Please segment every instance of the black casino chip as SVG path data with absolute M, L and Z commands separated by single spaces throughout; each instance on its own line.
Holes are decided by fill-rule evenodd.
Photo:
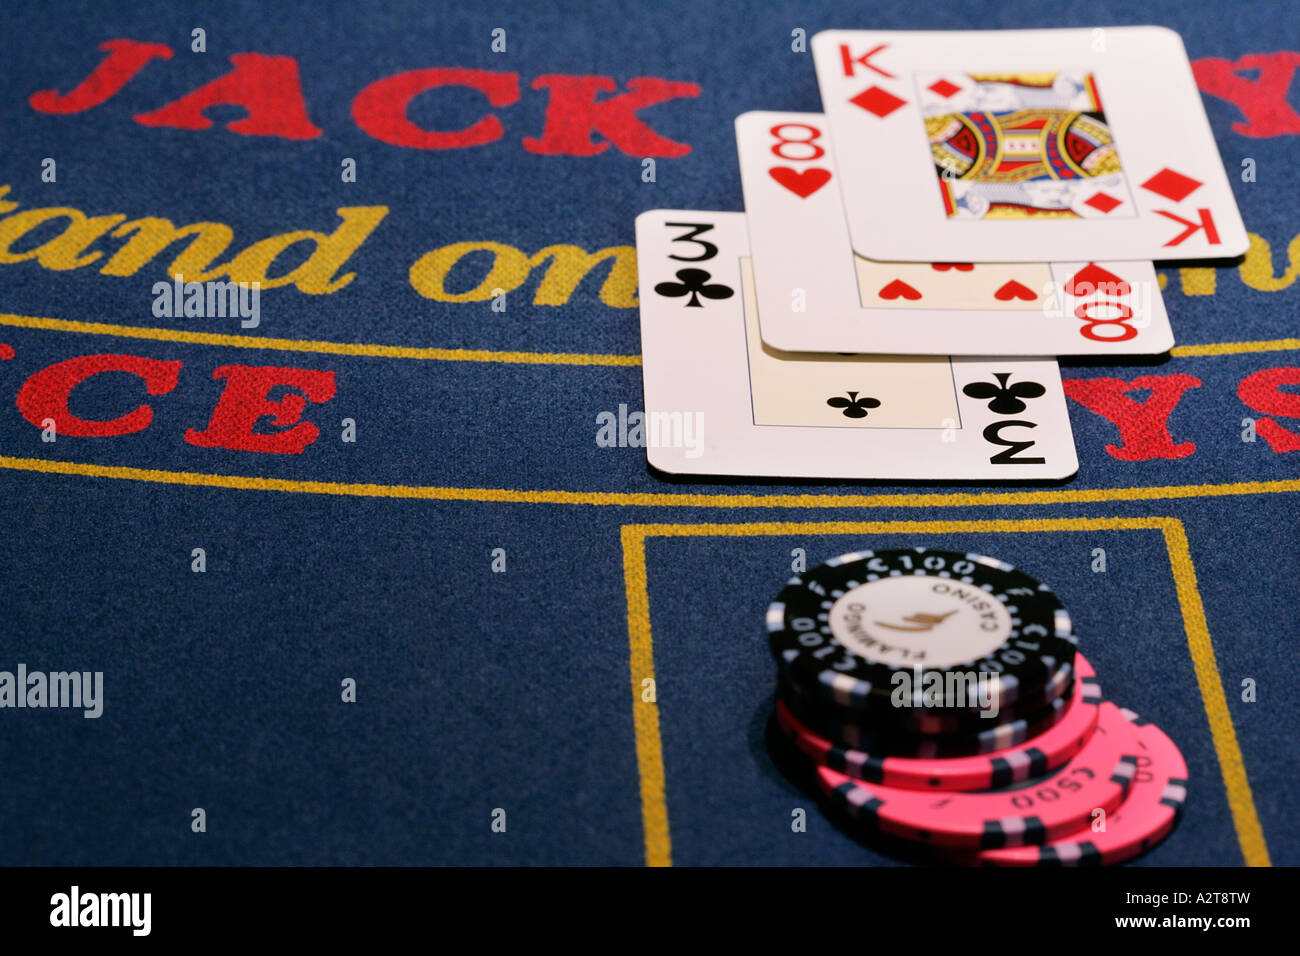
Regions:
M 1035 693 L 1021 695 L 1004 687 L 998 701 L 999 706 L 996 714 L 989 714 L 977 707 L 917 708 L 893 706 L 891 702 L 870 697 L 857 707 L 840 706 L 822 696 L 810 697 L 803 695 L 799 686 L 779 670 L 777 685 L 778 695 L 797 699 L 806 707 L 823 714 L 832 721 L 847 724 L 867 722 L 882 733 L 895 732 L 906 734 L 940 734 L 977 732 L 1037 714 L 1059 699 L 1069 697 L 1075 677 L 1074 661 L 1063 661 L 1044 687 Z
M 1046 732 L 1058 723 L 1068 711 L 1074 695 L 1059 697 L 1041 710 L 1015 718 L 991 721 L 985 729 L 967 732 L 919 733 L 900 732 L 876 723 L 841 723 L 805 698 L 788 694 L 778 694 L 778 700 L 796 720 L 837 747 L 855 749 L 886 756 L 926 759 L 945 759 L 994 753 L 1020 744 Z
M 1067 681 L 1076 650 L 1069 613 L 1046 585 L 996 558 L 975 554 L 915 548 L 851 553 L 836 557 L 789 581 L 766 612 L 769 643 L 782 678 L 805 696 L 869 717 L 891 707 L 917 714 L 950 715 L 977 708 L 975 688 L 982 690 L 981 701 L 997 700 L 999 707 L 1050 696 L 1050 689 Z

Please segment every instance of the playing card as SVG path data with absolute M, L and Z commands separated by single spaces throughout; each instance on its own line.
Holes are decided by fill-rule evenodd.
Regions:
M 747 219 L 754 265 L 759 322 L 764 342 L 782 350 L 949 355 L 993 355 L 1144 354 L 1164 352 L 1174 343 L 1155 271 L 1151 261 L 1093 261 L 1050 263 L 907 263 L 870 260 L 854 253 L 843 211 L 839 176 L 831 159 L 825 119 L 820 113 L 747 112 L 735 120 Z
M 812 48 L 855 251 L 877 259 L 922 261 L 1149 260 L 1221 258 L 1244 254 L 1249 243 L 1201 102 L 1180 36 L 1161 26 L 1082 29 L 960 32 L 825 31 L 813 37 Z
M 1052 360 L 850 356 L 780 352 L 761 342 L 745 219 L 740 213 L 656 210 L 641 214 L 636 222 L 645 402 L 643 429 L 650 465 L 667 472 L 691 474 L 839 478 L 942 479 L 1064 478 L 1076 472 L 1077 462 L 1059 372 Z

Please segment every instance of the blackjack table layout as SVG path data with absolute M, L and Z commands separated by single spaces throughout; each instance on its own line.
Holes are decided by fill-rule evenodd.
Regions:
M 0 865 L 908 865 L 1053 853 L 1053 861 L 1232 867 L 1300 863 L 1298 548 L 1300 529 L 1300 21 L 1294 4 L 780 3 L 132 3 L 110 1 L 0 6 L 0 843 Z M 1075 451 L 1077 471 L 917 471 L 894 444 L 850 459 L 862 472 L 825 471 L 810 446 L 770 443 L 765 466 L 717 473 L 657 449 L 646 415 L 651 387 L 725 387 L 727 350 L 702 344 L 731 315 L 743 343 L 742 273 L 722 260 L 689 266 L 746 228 L 735 118 L 751 111 L 823 112 L 814 38 L 827 31 L 1095 30 L 1152 24 L 1178 33 L 1244 232 L 1239 255 L 1153 257 L 1174 344 L 1151 354 L 1060 354 L 1060 428 L 1031 436 Z M 987 731 L 967 714 L 885 713 L 879 675 L 913 673 L 873 658 L 935 635 L 1000 594 L 973 626 L 1006 631 L 997 685 L 1014 720 Z M 1069 163 L 1135 164 L 1123 138 L 1129 100 L 1160 122 L 1168 169 L 1188 168 L 1205 122 L 1152 86 L 1117 90 L 1102 84 L 1061 135 Z M 1162 214 L 1185 249 L 1220 235 L 1179 172 L 1130 186 L 1177 195 L 1186 212 Z M 862 116 L 897 109 L 896 62 L 871 50 L 842 63 L 877 84 L 859 96 Z M 813 433 L 800 410 L 760 407 L 756 363 L 751 421 L 743 377 L 735 393 L 749 434 Z M 871 392 L 812 403 L 841 417 L 823 447 L 893 414 Z M 673 268 L 641 233 L 650 210 L 718 210 L 726 227 L 675 219 Z M 958 218 L 980 197 L 939 164 L 922 196 Z M 1044 390 L 1002 379 L 963 392 L 1008 415 Z M 726 421 L 686 414 L 685 439 L 742 456 Z M 998 134 L 1009 182 L 1041 125 Z M 955 128 L 939 148 L 979 164 L 979 136 Z M 651 304 L 683 339 L 650 355 Z M 789 192 L 812 194 L 830 173 L 772 173 Z M 984 433 L 1015 464 L 1033 452 L 994 423 Z M 1066 229 L 1048 216 L 1038 223 L 967 223 L 971 228 Z M 1094 193 L 1089 226 L 1123 201 Z M 954 97 L 960 85 L 940 79 L 917 95 Z M 1065 95 L 1020 77 L 1022 97 Z M 1044 48 L 1042 69 L 1083 68 Z M 1143 836 L 1122 844 L 1147 794 Z M 917 388 L 940 357 L 895 383 Z M 840 119 L 825 106 L 841 164 Z M 1029 39 L 1013 64 L 1035 64 Z

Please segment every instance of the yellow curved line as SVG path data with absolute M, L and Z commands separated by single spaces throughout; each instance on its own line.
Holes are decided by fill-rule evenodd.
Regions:
M 1175 357 L 1198 357 L 1300 349 L 1300 338 L 1263 341 L 1215 343 L 1198 345 L 1174 346 L 1169 353 Z
M 0 469 L 244 490 L 407 499 L 601 506 L 743 508 L 865 508 L 974 507 L 1173 499 L 1300 492 L 1300 479 L 1219 484 L 989 493 L 887 494 L 769 494 L 596 492 L 470 487 L 403 485 L 299 480 L 156 469 L 0 456 Z
M 439 348 L 276 338 L 155 328 L 0 313 L 0 326 L 111 336 L 188 344 L 343 355 L 350 356 L 442 361 L 492 362 L 518 364 L 569 365 L 635 367 L 643 363 L 640 355 L 601 353 L 560 353 Z M 1300 338 L 1176 346 L 1169 351 L 1172 357 L 1199 357 L 1273 351 L 1300 350 Z
M 414 347 L 278 338 L 199 332 L 177 329 L 164 329 L 26 316 L 0 313 L 0 325 L 43 330 L 80 333 L 202 345 L 317 353 L 353 356 L 425 360 L 595 366 L 638 366 L 642 363 L 639 355 L 528 352 Z

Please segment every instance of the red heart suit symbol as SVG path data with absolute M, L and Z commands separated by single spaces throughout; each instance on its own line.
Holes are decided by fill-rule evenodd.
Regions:
M 800 171 L 787 167 L 774 167 L 768 170 L 771 177 L 784 187 L 802 198 L 806 198 L 816 192 L 831 179 L 831 174 L 828 170 L 812 168 Z
M 1024 285 L 1015 280 L 1009 280 L 995 292 L 995 296 L 998 300 L 1007 301 L 1014 299 L 1019 299 L 1030 302 L 1038 296 Z
M 931 263 L 931 268 L 937 271 L 946 271 L 953 269 L 965 272 L 972 271 L 975 266 L 971 263 Z
M 901 297 L 915 301 L 922 297 L 921 293 L 913 287 L 899 279 L 895 279 L 880 289 L 878 294 L 881 298 L 893 300 Z
M 1123 297 L 1131 294 L 1131 287 L 1127 282 L 1108 270 L 1090 262 L 1064 284 L 1066 293 L 1073 296 L 1085 297 L 1094 293 Z

